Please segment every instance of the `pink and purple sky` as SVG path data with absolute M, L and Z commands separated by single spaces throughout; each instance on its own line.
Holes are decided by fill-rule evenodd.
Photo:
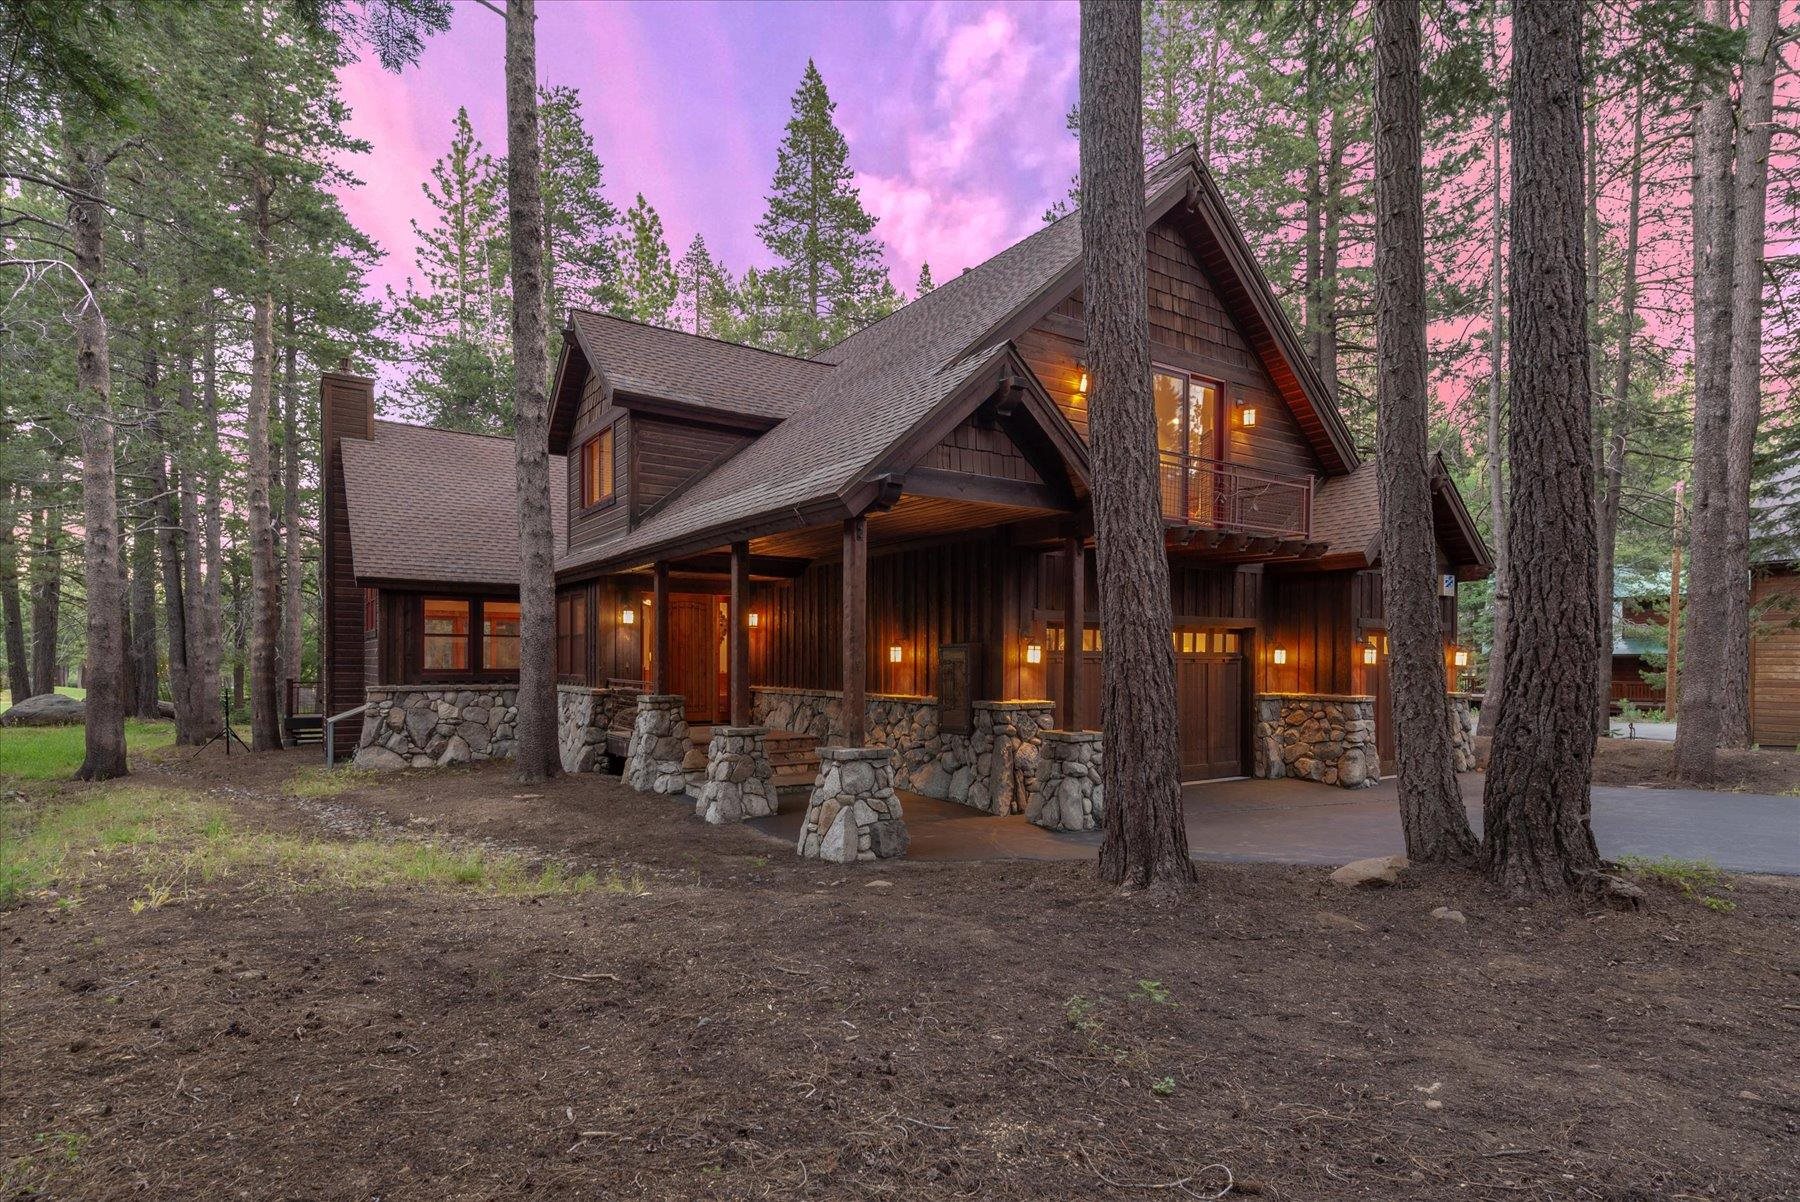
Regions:
M 1077 92 L 1077 7 L 1070 3 L 822 3 L 539 0 L 539 80 L 578 88 L 612 201 L 623 211 L 640 190 L 661 215 L 676 258 L 697 231 L 734 273 L 768 260 L 755 234 L 795 88 L 810 56 L 816 61 L 834 101 L 865 205 L 877 218 L 895 284 L 909 292 L 924 259 L 941 282 L 1039 227 L 1044 207 L 1067 191 L 1078 148 L 1063 124 Z M 430 40 L 419 64 L 396 76 L 365 60 L 342 72 L 344 97 L 354 110 L 351 131 L 372 143 L 373 153 L 353 165 L 366 184 L 343 197 L 350 218 L 388 252 L 372 284 L 399 286 L 413 266 L 412 219 L 430 220 L 420 184 L 448 145 L 455 109 L 464 104 L 489 154 L 503 154 L 505 137 L 501 21 L 480 5 L 460 2 L 450 31 Z

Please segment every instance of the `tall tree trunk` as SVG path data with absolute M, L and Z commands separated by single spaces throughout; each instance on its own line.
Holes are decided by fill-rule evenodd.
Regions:
M 23 491 L 9 484 L 6 489 L 6 507 L 0 514 L 0 623 L 4 628 L 4 648 L 7 685 L 13 704 L 33 695 L 30 679 L 29 661 L 24 634 L 23 610 L 19 585 L 20 561 L 17 533 L 20 518 L 15 504 Z
M 31 678 L 36 694 L 53 693 L 57 684 L 63 567 L 62 556 L 64 537 L 62 526 L 62 465 L 59 459 L 52 464 L 49 475 L 40 495 L 34 489 L 33 552 L 28 571 L 30 584 Z
M 1486 440 L 1486 475 L 1493 540 L 1494 570 L 1491 587 L 1492 639 L 1481 717 L 1482 730 L 1492 733 L 1503 712 L 1507 679 L 1511 616 L 1503 424 L 1504 408 L 1503 363 L 1506 343 L 1503 264 L 1504 212 L 1502 189 L 1502 129 L 1504 108 L 1497 101 L 1491 116 L 1491 204 L 1493 225 L 1490 248 L 1490 354 Z
M 1453 719 L 1444 666 L 1444 638 L 1437 586 L 1437 552 L 1432 513 L 1425 288 L 1420 32 L 1419 0 L 1377 0 L 1374 7 L 1375 79 L 1377 398 L 1378 454 L 1382 524 L 1382 582 L 1391 648 L 1392 708 L 1397 739 L 1399 803 L 1408 856 L 1415 861 L 1439 863 L 1469 861 L 1477 848 L 1460 795 L 1451 745 Z
M 274 300 L 265 283 L 252 299 L 251 370 L 246 407 L 245 438 L 247 444 L 252 611 L 250 682 L 251 747 L 255 751 L 276 750 L 282 747 L 278 707 L 277 654 L 279 631 L 279 576 L 271 514 L 270 412 L 275 352 Z M 256 260 L 266 279 L 272 265 L 272 181 L 259 172 L 253 184 L 253 234 Z
M 243 586 L 242 575 L 237 563 L 233 562 L 230 567 L 231 587 L 231 601 L 233 613 L 232 642 L 233 647 L 231 700 L 234 720 L 241 719 L 246 703 L 246 679 L 248 655 L 247 633 L 250 623 Z
M 1599 860 L 1589 821 L 1589 793 L 1596 736 L 1592 652 L 1597 636 L 1596 562 L 1582 226 L 1581 7 L 1562 0 L 1515 0 L 1510 242 L 1511 394 L 1507 452 L 1513 475 L 1508 529 L 1514 610 L 1507 698 L 1494 737 L 1484 801 L 1486 869 L 1492 880 L 1512 893 L 1539 894 L 1598 884 Z
M 295 318 L 291 300 L 286 307 L 283 382 L 282 476 L 283 506 L 283 589 L 281 623 L 281 670 L 284 708 L 286 704 L 286 681 L 302 676 L 302 585 L 304 564 L 301 546 L 299 447 L 299 392 Z
M 514 354 L 515 450 L 521 561 L 517 776 L 521 782 L 532 783 L 560 773 L 554 667 L 555 607 L 554 550 L 548 467 L 548 359 L 543 258 L 544 212 L 541 188 L 539 126 L 536 89 L 535 0 L 507 0 L 505 69 L 508 125 L 508 209 L 513 277 L 512 330 Z
M 170 689 L 178 745 L 194 744 L 193 702 L 187 613 L 187 593 L 183 576 L 182 541 L 183 520 L 178 487 L 172 476 L 163 402 L 159 394 L 153 397 L 146 421 L 151 454 L 152 485 L 157 497 L 155 508 L 156 540 L 163 591 L 163 610 L 167 637 Z M 178 356 L 178 373 L 182 367 Z
M 224 652 L 224 574 L 222 481 L 218 448 L 220 435 L 217 358 L 217 324 L 214 300 L 209 296 L 205 304 L 201 373 L 202 432 L 204 441 L 205 513 L 204 535 L 205 573 L 199 590 L 202 663 L 195 688 L 195 714 L 198 733 L 209 739 L 225 730 L 222 703 Z M 241 683 L 237 691 L 238 706 L 241 711 L 242 693 Z
M 1727 440 L 1727 528 L 1724 554 L 1729 595 L 1724 636 L 1720 746 L 1746 748 L 1751 742 L 1749 703 L 1750 621 L 1750 494 L 1761 403 L 1763 302 L 1767 203 L 1779 13 L 1773 2 L 1748 5 L 1746 60 L 1743 69 L 1733 183 L 1735 228 L 1732 240 L 1730 410 Z
M 130 526 L 129 577 L 127 595 L 129 664 L 128 715 L 151 720 L 159 718 L 159 662 L 156 611 L 155 521 L 151 509 L 154 500 L 140 487 L 127 522 Z
M 1600 731 L 1608 730 L 1610 723 L 1613 635 L 1612 611 L 1617 537 L 1632 416 L 1630 391 L 1633 367 L 1638 282 L 1637 277 L 1645 142 L 1643 84 L 1640 79 L 1634 90 L 1632 158 L 1630 170 L 1626 236 L 1620 304 L 1621 331 L 1619 338 L 1611 422 L 1599 511 L 1597 589 L 1601 608 L 1597 647 L 1598 721 Z
M 76 191 L 68 207 L 77 271 L 89 292 L 78 304 L 75 316 L 77 407 L 82 458 L 83 523 L 85 539 L 84 572 L 87 617 L 85 687 L 86 691 L 85 758 L 77 773 L 78 780 L 106 780 L 126 775 L 123 615 L 123 592 L 108 335 L 98 295 L 104 275 L 106 170 L 104 154 L 90 146 L 77 146 L 71 151 L 71 178 Z
M 1726 543 L 1729 532 L 1729 461 L 1732 245 L 1732 104 L 1729 85 L 1719 85 L 1700 99 L 1695 117 L 1694 184 L 1694 409 L 1687 615 L 1684 659 L 1679 678 L 1675 764 L 1677 774 L 1690 784 L 1709 785 L 1715 781 L 1725 683 L 1723 663 L 1732 589 Z M 1697 17 L 1721 26 L 1729 24 L 1728 0 L 1697 0 Z
M 1102 669 L 1103 784 L 1108 801 L 1099 870 L 1102 881 L 1134 888 L 1182 885 L 1197 878 L 1187 845 L 1179 781 L 1170 584 L 1160 502 L 1158 451 L 1150 387 L 1139 62 L 1141 11 L 1136 4 L 1083 0 L 1080 18 L 1080 165 L 1082 257 L 1090 371 L 1094 377 L 1090 427 L 1094 473 L 1094 506 L 1102 637 L 1106 648 Z

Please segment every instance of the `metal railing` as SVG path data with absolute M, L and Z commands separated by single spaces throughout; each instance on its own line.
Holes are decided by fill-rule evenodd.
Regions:
M 325 719 L 323 725 L 323 739 L 326 752 L 326 764 L 328 768 L 335 767 L 335 726 L 341 720 L 360 717 L 369 709 L 367 703 L 331 716 Z
M 319 682 L 312 680 L 299 680 L 290 678 L 285 681 L 285 714 L 290 715 L 312 715 L 321 713 Z
M 1161 453 L 1161 497 L 1164 516 L 1187 524 L 1235 533 L 1301 539 L 1311 538 L 1313 480 L 1310 476 L 1286 477 L 1206 458 L 1165 451 Z

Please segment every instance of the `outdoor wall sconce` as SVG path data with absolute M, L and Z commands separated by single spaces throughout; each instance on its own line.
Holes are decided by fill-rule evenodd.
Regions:
M 1246 404 L 1240 407 L 1240 425 L 1245 428 L 1254 428 L 1257 423 L 1257 410 L 1254 405 Z
M 1085 362 L 1078 361 L 1078 381 L 1076 391 L 1081 394 L 1086 394 L 1089 389 L 1089 374 Z
M 633 608 L 627 606 L 622 609 L 620 613 L 620 621 L 622 625 L 629 626 L 634 625 L 636 621 L 636 614 Z
M 900 663 L 903 659 L 903 647 L 899 644 L 891 644 L 888 649 L 888 659 L 890 663 Z
M 1277 665 L 1285 665 L 1287 662 L 1287 652 L 1285 648 L 1281 647 L 1275 647 L 1272 652 L 1272 662 Z
M 1028 642 L 1025 648 L 1025 659 L 1028 664 L 1036 665 L 1041 663 L 1043 658 L 1043 649 L 1041 645 L 1035 642 Z
M 1373 665 L 1377 663 L 1377 649 L 1373 642 L 1370 642 L 1365 645 L 1362 651 L 1362 662 L 1366 665 Z
M 1469 654 L 1466 648 L 1457 648 L 1454 652 L 1453 659 L 1454 665 L 1458 668 L 1464 668 L 1468 666 L 1469 660 Z
M 747 626 L 751 629 L 756 629 L 760 627 L 760 614 L 756 611 L 750 611 L 747 615 Z

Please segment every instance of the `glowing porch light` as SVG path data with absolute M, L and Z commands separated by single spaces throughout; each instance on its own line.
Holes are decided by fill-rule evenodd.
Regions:
M 1373 641 L 1366 643 L 1362 651 L 1362 662 L 1366 665 L 1373 665 L 1377 663 L 1378 652 Z
M 1043 647 L 1037 642 L 1027 642 L 1025 649 L 1025 659 L 1028 664 L 1036 665 L 1042 663 L 1043 653 Z
M 634 625 L 636 621 L 636 614 L 634 609 L 628 605 L 620 610 L 620 621 L 622 625 L 629 626 Z
M 1078 362 L 1078 381 L 1076 391 L 1081 394 L 1086 394 L 1089 390 L 1089 374 L 1085 362 Z
M 756 611 L 750 611 L 747 615 L 747 626 L 752 629 L 756 629 L 760 627 L 760 614 Z
M 1469 660 L 1469 653 L 1467 649 L 1459 647 L 1455 649 L 1453 657 L 1454 665 L 1458 668 L 1463 668 L 1468 666 Z
M 1240 425 L 1246 428 L 1254 428 L 1257 424 L 1257 410 L 1255 406 L 1246 404 L 1240 408 Z
M 1272 652 L 1272 662 L 1277 665 L 1285 665 L 1287 662 L 1287 650 L 1282 647 L 1275 647 Z
M 903 659 L 903 649 L 901 645 L 896 643 L 889 646 L 888 651 L 888 658 L 890 663 L 900 663 Z

